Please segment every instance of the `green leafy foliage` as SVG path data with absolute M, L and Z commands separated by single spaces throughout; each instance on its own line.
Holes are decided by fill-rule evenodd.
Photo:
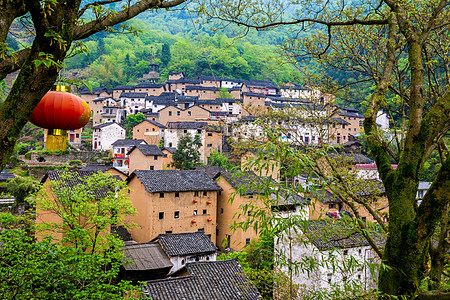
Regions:
M 37 207 L 37 220 L 43 220 L 42 214 L 49 213 L 56 215 L 60 221 L 52 222 L 34 222 L 35 216 L 31 214 L 17 217 L 4 213 L 0 213 L 0 242 L 1 246 L 0 251 L 0 293 L 4 299 L 124 299 L 130 295 L 129 293 L 137 289 L 128 282 L 123 281 L 115 283 L 123 258 L 121 247 L 123 243 L 110 232 L 110 225 L 121 223 L 125 214 L 135 212 L 125 194 L 125 184 L 107 175 L 98 173 L 82 179 L 77 185 L 70 187 L 65 183 L 76 181 L 72 173 L 66 172 L 60 177 L 64 179 L 51 185 L 52 193 L 48 190 L 49 186 L 41 190 L 34 201 Z M 63 239 L 51 238 L 64 231 Z M 98 197 L 101 190 L 103 197 Z
M 208 165 L 213 166 L 220 166 L 229 171 L 230 170 L 233 168 L 233 165 L 229 162 L 227 157 L 224 154 L 220 153 L 216 150 L 214 150 L 210 155 L 208 158 Z
M 17 204 L 21 204 L 24 203 L 27 197 L 36 192 L 37 188 L 37 187 L 36 183 L 32 180 L 28 178 L 18 177 L 14 178 L 8 182 L 7 189 L 8 193 L 14 196 Z
M 125 122 L 126 133 L 126 137 L 128 138 L 132 138 L 132 128 L 138 124 L 146 119 L 144 114 L 140 113 L 135 113 L 137 114 L 131 114 L 127 115 Z
M 180 138 L 178 144 L 177 148 L 172 156 L 173 161 L 171 165 L 176 168 L 182 170 L 191 170 L 200 163 L 200 157 L 199 148 L 202 146 L 199 134 L 193 137 L 189 132 Z

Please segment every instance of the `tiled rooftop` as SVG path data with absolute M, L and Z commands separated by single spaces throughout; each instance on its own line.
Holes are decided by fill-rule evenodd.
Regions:
M 222 190 L 216 183 L 215 181 L 211 179 L 202 171 L 190 170 L 135 170 L 130 176 L 128 180 L 132 180 L 136 176 L 143 184 L 147 192 L 151 193 L 164 192 L 175 192 L 198 191 L 217 191 Z
M 245 274 L 242 268 L 236 259 L 222 261 L 187 263 L 186 268 L 190 275 L 181 277 L 177 277 L 166 279 L 148 281 L 142 288 L 145 299 L 160 300 L 173 300 L 177 299 L 194 300 L 251 300 L 262 299 L 261 295 Z
M 192 232 L 188 233 L 168 234 L 160 234 L 157 238 L 161 244 L 165 252 L 171 257 L 178 256 L 182 256 L 196 254 L 202 254 L 213 253 L 217 251 L 217 248 L 207 235 L 203 232 Z

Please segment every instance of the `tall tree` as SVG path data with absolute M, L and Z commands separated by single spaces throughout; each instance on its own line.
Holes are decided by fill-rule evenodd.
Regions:
M 177 150 L 173 153 L 172 157 L 173 161 L 171 165 L 176 168 L 182 170 L 191 170 L 200 163 L 200 157 L 199 148 L 202 146 L 199 134 L 193 137 L 189 132 L 180 138 L 178 143 Z
M 63 0 L 47 1 L 13 0 L 11 1 L 0 1 L 0 66 L 0 80 L 4 79 L 8 74 L 20 70 L 18 75 L 9 93 L 0 109 L 0 122 L 2 130 L 0 130 L 0 170 L 4 167 L 14 149 L 14 145 L 22 129 L 40 100 L 55 82 L 62 67 L 66 57 L 75 53 L 79 50 L 76 46 L 80 46 L 79 41 L 99 32 L 130 19 L 149 9 L 162 8 L 168 9 L 184 2 L 185 0 L 162 1 L 156 0 L 142 0 L 132 4 L 125 4 L 122 10 L 115 12 L 106 7 L 111 3 L 118 2 L 117 0 L 98 1 L 88 1 L 85 6 L 81 7 L 82 0 L 61 1 Z M 22 25 L 30 25 L 27 31 L 35 34 L 31 46 L 17 51 L 12 51 L 6 47 L 6 39 L 13 23 L 19 19 Z M 94 18 L 87 22 L 86 12 L 91 10 Z M 133 30 L 126 26 L 122 26 L 118 30 Z
M 164 43 L 162 47 L 161 54 L 161 61 L 164 67 L 166 67 L 171 60 L 171 57 L 170 46 L 168 43 Z
M 429 254 L 434 254 L 436 250 L 431 240 L 445 214 L 450 201 L 450 163 L 445 136 L 450 128 L 450 93 L 448 86 L 450 75 L 448 50 L 450 27 L 447 21 L 450 15 L 450 8 L 447 1 L 398 1 L 384 0 L 380 1 L 362 0 L 355 6 L 353 1 L 293 1 L 294 6 L 290 6 L 284 1 L 265 2 L 256 0 L 241 2 L 230 0 L 217 5 L 212 1 L 205 4 L 209 18 L 218 20 L 223 25 L 232 22 L 247 28 L 266 30 L 272 27 L 289 26 L 296 32 L 283 44 L 283 51 L 295 62 L 304 62 L 305 82 L 324 90 L 369 82 L 373 84 L 373 93 L 362 102 L 366 107 L 364 129 L 389 201 L 389 218 L 388 235 L 382 258 L 387 267 L 381 269 L 378 288 L 387 295 L 416 295 L 425 272 Z M 417 203 L 416 193 L 425 162 L 435 148 L 439 150 L 442 166 L 419 207 Z M 388 140 L 375 123 L 379 108 L 384 108 L 401 120 L 393 125 L 398 125 Z M 325 80 L 320 76 L 333 68 L 352 73 L 351 80 L 344 83 Z M 394 151 L 389 147 L 392 140 L 397 146 Z M 396 169 L 391 164 L 391 159 L 398 165 Z M 290 15 L 283 14 L 289 7 Z

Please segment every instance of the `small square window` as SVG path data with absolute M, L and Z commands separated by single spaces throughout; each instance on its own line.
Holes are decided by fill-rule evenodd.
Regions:
M 146 132 L 148 132 L 148 128 L 147 127 Z
M 180 116 L 180 111 L 177 111 L 177 116 Z
M 164 193 L 160 193 L 160 198 L 164 198 Z
M 212 144 L 207 144 L 207 147 L 212 147 Z
M 246 238 L 246 245 L 250 244 L 251 240 L 250 238 Z
M 174 214 L 174 219 L 179 219 L 179 211 L 175 211 Z
M 164 218 L 164 212 L 159 212 L 159 220 L 163 220 Z
M 343 255 L 348 255 L 348 250 L 344 250 L 343 253 Z
M 185 135 L 187 132 L 187 130 L 184 130 Z
M 205 208 L 203 211 L 203 215 L 206 215 L 207 214 L 207 210 Z
M 157 160 L 158 158 L 158 156 L 156 155 L 154 155 L 154 160 Z
M 191 116 L 191 111 L 188 111 L 187 114 L 189 116 Z
M 175 192 L 175 197 L 179 197 L 179 192 Z
M 225 213 L 224 212 L 224 209 L 222 207 L 221 209 L 221 214 Z
M 193 214 L 194 216 L 198 214 L 196 209 L 195 211 L 194 209 Z
M 150 166 L 150 170 L 154 170 L 154 166 Z
M 203 196 L 207 196 L 207 191 L 203 191 Z
M 194 197 L 198 197 L 199 196 L 199 192 L 197 191 L 194 192 Z
M 170 110 L 168 113 L 169 116 L 172 116 L 172 112 Z
M 207 135 L 210 136 L 212 136 L 212 133 L 209 132 Z
M 204 228 L 200 228 L 199 230 L 198 228 L 198 232 L 204 232 Z
M 167 231 L 164 233 L 168 234 L 172 234 L 172 231 Z

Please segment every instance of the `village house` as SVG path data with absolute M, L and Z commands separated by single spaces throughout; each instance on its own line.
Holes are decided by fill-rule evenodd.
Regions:
M 222 135 L 221 128 L 211 125 L 205 122 L 168 122 L 166 126 L 165 135 L 165 144 L 169 147 L 177 148 L 179 140 L 181 137 L 189 133 L 193 138 L 196 134 L 200 136 L 201 144 L 203 145 L 199 148 L 200 158 L 200 162 L 206 163 L 207 159 L 211 152 L 215 151 L 222 152 Z
M 132 203 L 138 213 L 129 220 L 138 226 L 129 229 L 134 240 L 140 243 L 148 241 L 162 233 L 184 233 L 198 231 L 204 232 L 212 241 L 216 241 L 217 209 L 217 202 L 218 192 L 222 190 L 217 184 L 202 171 L 188 170 L 161 170 L 155 171 L 145 170 L 135 170 L 129 177 L 127 181 Z
M 174 273 L 184 267 L 187 263 L 203 261 L 216 261 L 217 251 L 218 250 L 216 246 L 204 232 L 198 231 L 199 232 L 194 232 L 171 234 L 161 234 L 151 241 L 153 242 L 157 241 L 168 256 L 173 266 L 170 271 L 169 275 Z
M 163 163 L 164 153 L 155 145 L 139 144 L 132 147 L 128 153 L 129 157 L 129 174 L 136 170 L 163 170 Z
M 185 109 L 173 105 L 169 105 L 159 111 L 159 123 L 165 125 L 169 122 L 185 122 L 204 121 L 208 121 L 211 115 L 209 111 L 197 105 L 191 106 Z
M 341 288 L 348 283 L 356 283 L 360 289 L 368 291 L 375 288 L 377 279 L 370 270 L 370 265 L 381 263 L 376 253 L 365 238 L 353 227 L 352 222 L 341 220 L 326 219 L 322 220 L 302 221 L 297 225 L 298 229 L 280 234 L 275 245 L 276 249 L 275 253 L 289 262 L 293 267 L 289 269 L 284 265 L 280 269 L 287 276 L 291 277 L 294 284 L 298 290 L 297 299 L 307 295 L 311 295 L 320 290 L 325 293 L 334 289 Z M 372 235 L 379 246 L 384 245 L 384 237 L 378 233 L 373 233 Z M 314 264 L 305 264 L 305 262 L 313 260 Z
M 261 300 L 262 297 L 257 289 L 247 276 L 236 258 L 231 260 L 199 262 L 188 263 L 185 269 L 180 270 L 178 276 L 172 276 L 171 278 L 148 281 L 142 285 L 142 291 L 145 297 L 151 299 L 157 299 L 176 300 L 180 299 L 199 300 L 209 299 L 210 300 L 235 300 L 239 299 L 252 300 Z
M 93 176 L 96 171 L 88 171 L 74 170 L 70 171 L 58 170 L 51 170 L 41 179 L 42 189 L 38 197 L 45 197 L 49 202 L 54 204 L 57 209 L 50 209 L 42 205 L 48 201 L 37 201 L 35 223 L 37 227 L 36 233 L 36 237 L 39 241 L 44 237 L 48 236 L 57 241 L 61 241 L 66 235 L 63 224 L 64 208 L 66 204 L 60 202 L 57 195 L 53 189 L 52 183 L 56 183 L 65 188 L 72 190 L 81 186 L 85 187 L 87 177 Z M 96 198 L 101 198 L 110 197 L 115 188 L 109 185 L 117 181 L 122 181 L 120 177 L 113 177 L 111 181 L 106 181 L 98 185 L 98 187 L 90 186 L 89 197 Z M 97 228 L 84 221 L 78 225 L 87 230 L 86 232 L 101 234 L 106 231 L 110 231 L 110 227 L 106 228 Z M 78 214 L 78 219 L 80 223 L 82 214 Z M 79 212 L 74 212 L 75 217 Z M 59 213 L 55 212 L 59 210 Z M 46 225 L 44 228 L 42 225 Z
M 159 145 L 160 140 L 164 138 L 164 132 L 165 126 L 157 122 L 152 120 L 146 119 L 133 127 L 133 139 L 140 139 L 144 140 L 148 144 L 155 145 Z
M 114 167 L 123 172 L 128 173 L 129 169 L 129 156 L 128 154 L 131 148 L 140 144 L 146 144 L 145 140 L 123 139 L 117 139 L 112 145 L 112 153 L 113 157 L 112 159 Z
M 174 80 L 167 80 L 166 83 L 166 87 L 168 91 L 172 91 L 177 93 L 180 95 L 184 95 L 186 90 L 186 86 L 189 85 L 197 85 L 201 83 L 199 79 L 197 78 L 193 78 L 181 77 L 181 78 Z
M 164 147 L 162 150 L 164 154 L 163 161 L 163 169 L 175 169 L 175 167 L 171 166 L 171 165 L 173 161 L 172 156 L 173 154 L 177 149 L 173 147 Z
M 90 108 L 91 106 L 91 110 L 93 109 L 94 105 L 92 101 L 97 98 L 107 97 L 111 97 L 112 95 L 112 91 L 108 91 L 106 88 L 102 87 L 96 88 L 92 88 L 92 92 L 88 90 L 85 86 L 80 91 L 79 89 L 80 98 L 87 103 Z
M 243 102 L 242 103 L 243 107 L 241 115 L 243 116 L 254 115 L 259 115 L 266 112 L 266 107 L 265 103 L 266 95 L 261 93 L 247 92 L 243 92 L 242 95 Z
M 121 93 L 119 98 L 121 102 L 121 106 L 124 107 L 124 112 L 125 110 L 126 115 L 133 114 L 137 113 L 139 110 L 147 108 L 146 107 L 146 102 L 145 100 L 147 96 L 147 93 L 128 92 L 124 92 L 122 93 Z
M 92 138 L 92 150 L 97 150 L 106 151 L 112 149 L 112 144 L 116 141 L 125 138 L 125 129 L 121 126 L 113 122 L 108 122 L 110 123 L 105 123 L 94 126 L 92 128 L 93 133 Z
M 197 96 L 202 100 L 210 99 L 214 99 L 218 98 L 219 94 L 220 88 L 213 86 L 209 86 L 191 85 L 187 85 L 185 88 L 185 95 L 188 96 Z
M 363 126 L 364 116 L 360 114 L 359 110 L 351 108 L 345 107 L 338 107 L 331 117 L 330 121 L 329 130 L 330 135 L 329 142 L 338 144 L 347 142 L 352 139 L 353 136 L 360 134 L 363 130 Z
M 131 85 L 119 85 L 113 88 L 113 90 L 112 97 L 115 99 L 119 99 L 121 94 L 124 93 L 130 93 L 134 92 L 134 90 L 135 86 Z
M 230 229 L 231 224 L 245 221 L 246 218 L 251 217 L 251 211 L 243 211 L 242 207 L 251 202 L 257 205 L 262 205 L 262 200 L 259 199 L 260 191 L 251 186 L 245 186 L 260 179 L 252 172 L 245 172 L 239 175 L 230 174 L 226 172 L 222 172 L 215 176 L 215 180 L 222 189 L 218 196 L 217 209 L 217 245 L 222 249 L 232 249 L 238 251 L 242 251 L 244 247 L 250 243 L 252 239 L 257 239 L 258 235 L 255 230 L 251 227 L 244 231 L 242 228 Z
M 165 92 L 165 85 L 163 84 L 156 84 L 152 82 L 141 82 L 134 87 L 134 92 L 138 92 L 140 93 L 144 92 L 148 94 L 149 96 L 151 95 L 155 96 L 159 95 L 164 92 Z

